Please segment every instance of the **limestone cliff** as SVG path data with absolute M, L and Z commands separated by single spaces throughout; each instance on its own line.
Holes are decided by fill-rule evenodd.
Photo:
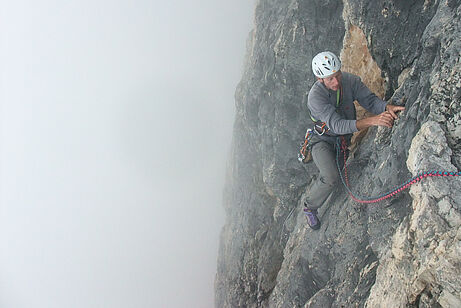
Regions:
M 322 226 L 318 232 L 307 227 L 300 202 L 301 196 L 318 172 L 313 163 L 302 164 L 297 161 L 297 150 L 310 121 L 307 115 L 306 96 L 314 80 L 310 65 L 312 57 L 320 51 L 329 50 L 341 55 L 344 70 L 359 74 L 368 86 L 394 104 L 404 105 L 406 110 L 392 128 L 371 128 L 356 140 L 356 146 L 348 160 L 349 177 L 353 190 L 364 196 L 378 195 L 422 171 L 436 170 L 461 171 L 461 4 L 460 0 L 278 0 L 259 0 L 255 12 L 255 24 L 247 43 L 247 54 L 244 73 L 236 92 L 236 115 L 224 202 L 227 219 L 222 231 L 215 288 L 217 307 L 461 307 L 461 178 L 428 178 L 393 198 L 373 205 L 363 205 L 352 201 L 341 184 L 320 211 Z

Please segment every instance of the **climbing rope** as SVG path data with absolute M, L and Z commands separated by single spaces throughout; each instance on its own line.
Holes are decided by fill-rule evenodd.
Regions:
M 461 172 L 434 171 L 422 172 L 415 176 L 398 186 L 389 191 L 378 196 L 372 197 L 365 197 L 354 194 L 350 188 L 347 171 L 346 160 L 347 159 L 346 154 L 347 145 L 343 137 L 339 138 L 338 136 L 336 145 L 337 153 L 336 162 L 340 177 L 343 184 L 349 194 L 353 200 L 359 203 L 365 203 L 367 204 L 379 202 L 394 196 L 418 182 L 427 177 L 452 177 L 461 176 Z M 341 170 L 340 163 L 340 153 L 343 152 L 344 162 L 344 176 Z

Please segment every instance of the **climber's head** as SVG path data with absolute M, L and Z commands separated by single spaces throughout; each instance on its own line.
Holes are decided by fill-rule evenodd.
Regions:
M 319 81 L 323 83 L 328 88 L 335 91 L 339 88 L 341 81 L 341 63 L 337 56 L 331 52 L 326 51 L 318 54 L 313 58 L 312 63 L 312 71 Z

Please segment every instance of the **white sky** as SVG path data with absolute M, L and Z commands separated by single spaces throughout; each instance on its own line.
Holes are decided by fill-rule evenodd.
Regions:
M 222 200 L 224 172 L 230 146 L 234 109 L 234 90 L 241 76 L 247 35 L 252 27 L 254 0 L 215 1 L 170 0 L 166 1 L 74 0 L 64 1 L 0 0 L 0 308 L 123 307 L 213 307 L 213 287 L 220 229 L 225 221 Z

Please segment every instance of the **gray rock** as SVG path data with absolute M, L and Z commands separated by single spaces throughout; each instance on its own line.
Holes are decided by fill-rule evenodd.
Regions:
M 363 196 L 375 196 L 390 190 L 420 172 L 433 170 L 456 171 L 461 169 L 461 1 L 391 1 L 259 0 L 255 12 L 255 26 L 248 39 L 244 73 L 236 91 L 236 115 L 232 148 L 224 194 L 226 221 L 221 234 L 215 289 L 217 307 L 458 307 L 461 300 L 461 178 L 426 178 L 395 197 L 373 205 L 361 205 L 351 200 L 341 184 L 320 211 L 321 230 L 313 231 L 307 227 L 300 202 L 301 196 L 318 172 L 313 163 L 301 164 L 297 161 L 297 152 L 309 122 L 306 104 L 306 95 L 314 81 L 310 66 L 311 59 L 318 51 L 327 50 L 340 54 L 346 32 L 352 23 L 363 31 L 368 49 L 386 80 L 386 98 L 407 108 L 392 128 L 371 128 L 347 161 L 352 190 Z

